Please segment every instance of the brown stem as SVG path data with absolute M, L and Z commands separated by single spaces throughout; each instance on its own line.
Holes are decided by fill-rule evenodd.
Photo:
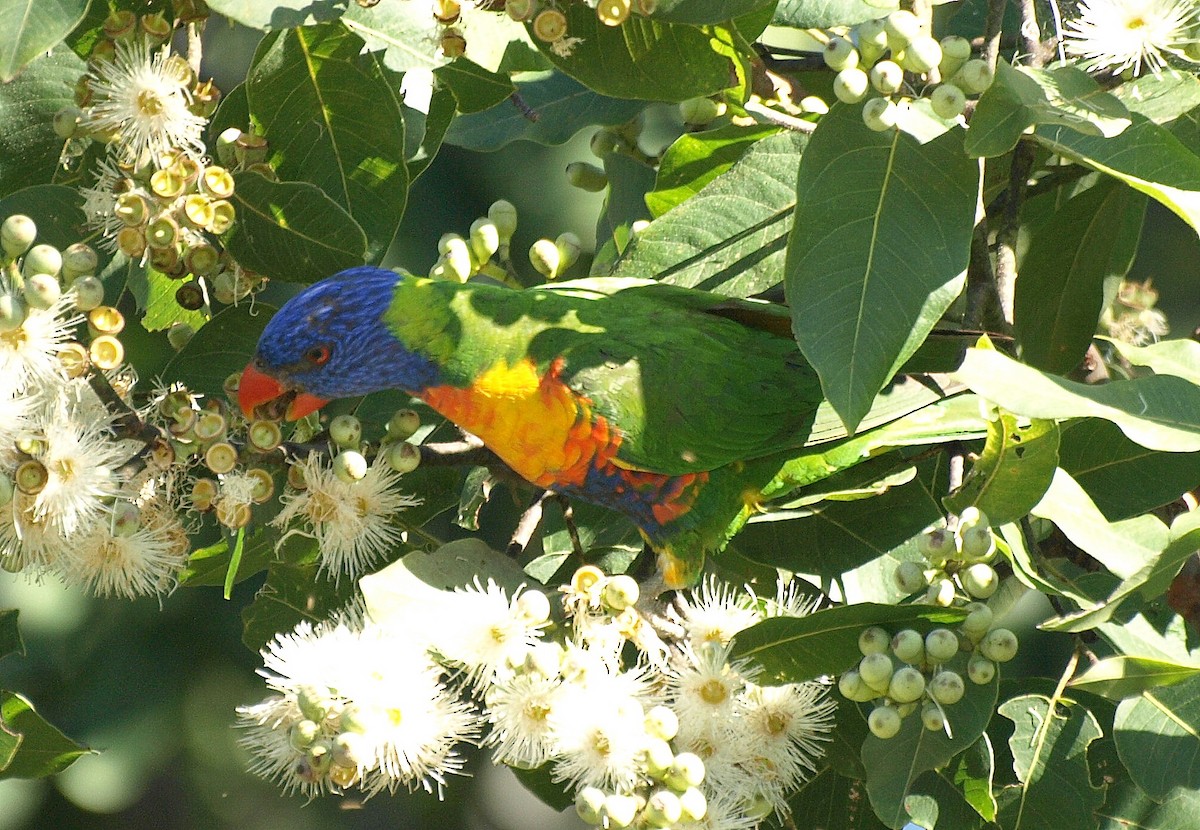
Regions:
M 577 556 L 582 557 L 584 552 L 583 547 L 573 515 L 573 509 L 569 500 L 564 494 L 554 494 L 555 498 L 559 503 L 563 513 L 563 520 L 572 543 L 573 550 Z
M 999 57 L 1003 19 L 1008 0 L 989 0 L 984 34 L 982 56 L 994 73 Z
M 200 77 L 203 46 L 202 39 L 205 21 L 200 19 L 186 23 L 187 41 L 187 62 L 198 81 Z
M 1020 224 L 1019 214 L 1035 159 L 1033 147 L 1027 141 L 1020 141 L 1013 152 L 1007 196 L 996 237 L 996 287 L 1004 320 L 1011 326 L 1013 322 L 1013 309 L 1017 276 L 1016 248 Z
M 989 329 L 996 323 L 999 317 L 1000 300 L 996 287 L 996 280 L 988 243 L 989 231 L 986 216 L 981 218 L 975 229 L 972 237 L 967 275 L 966 307 L 964 314 L 964 327 L 970 329 Z

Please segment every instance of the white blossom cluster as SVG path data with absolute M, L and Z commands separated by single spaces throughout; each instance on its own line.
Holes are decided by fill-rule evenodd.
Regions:
M 781 588 L 775 597 L 762 598 L 711 579 L 666 606 L 639 601 L 637 582 L 625 576 L 608 577 L 589 565 L 558 591 L 559 611 L 544 592 L 519 588 L 510 595 L 493 581 L 446 593 L 434 603 L 416 602 L 377 621 L 355 609 L 319 625 L 304 623 L 274 639 L 263 652 L 270 698 L 238 710 L 252 771 L 276 782 L 283 790 L 311 796 L 356 790 L 366 795 L 402 789 L 443 792 L 448 776 L 464 771 L 463 745 L 488 747 L 493 761 L 521 769 L 543 768 L 572 795 L 584 821 L 607 827 L 646 826 L 729 830 L 755 827 L 772 812 L 787 813 L 787 799 L 814 771 L 832 724 L 834 705 L 820 682 L 760 686 L 754 668 L 730 655 L 733 635 L 769 616 L 806 614 L 811 607 L 798 593 Z
M 1088 69 L 1116 74 L 1129 73 L 1139 75 L 1146 71 L 1158 74 L 1168 67 L 1169 58 L 1195 63 L 1200 61 L 1200 6 L 1192 0 L 1081 0 L 1074 17 L 1067 21 L 1064 34 L 1064 48 L 1069 55 L 1080 58 Z

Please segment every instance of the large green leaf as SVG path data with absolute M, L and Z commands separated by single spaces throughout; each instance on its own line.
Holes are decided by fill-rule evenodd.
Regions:
M 354 218 L 317 186 L 303 182 L 272 182 L 254 171 L 236 174 L 236 190 L 232 200 L 236 206 L 237 220 L 225 243 L 230 252 L 243 266 L 272 278 L 301 283 L 314 282 L 341 270 L 363 264 L 367 255 L 367 237 Z
M 732 296 L 750 296 L 779 284 L 787 239 L 796 202 L 795 173 L 807 140 L 803 133 L 789 132 L 768 137 L 756 143 L 725 173 L 711 180 L 696 196 L 656 220 L 637 236 L 614 268 L 614 276 L 653 276 L 671 284 L 701 288 Z
M 266 581 L 257 593 L 253 602 L 242 610 L 243 631 L 242 642 L 253 651 L 261 650 L 277 633 L 289 631 L 302 621 L 314 623 L 327 619 L 337 610 L 344 607 L 355 595 L 355 582 L 349 579 L 334 580 L 324 576 L 318 576 L 318 566 L 309 554 L 303 561 L 275 561 L 268 569 Z
M 743 657 L 763 668 L 762 682 L 780 683 L 801 682 L 823 675 L 840 673 L 852 667 L 860 658 L 857 639 L 863 628 L 874 625 L 892 628 L 948 626 L 960 622 L 967 614 L 962 609 L 920 605 L 903 606 L 871 603 L 862 603 L 822 610 L 801 618 L 787 617 L 771 618 L 742 631 L 736 637 L 733 652 L 736 657 Z
M 38 714 L 27 699 L 13 692 L 0 691 L 0 780 L 7 778 L 40 778 L 59 772 L 89 750 L 72 741 Z
M 738 85 L 738 70 L 733 57 L 735 36 L 731 30 L 717 26 L 698 27 L 657 21 L 658 17 L 649 18 L 633 15 L 619 27 L 609 27 L 599 20 L 595 10 L 585 4 L 572 4 L 560 10 L 566 13 L 568 37 L 581 39 L 563 55 L 540 43 L 550 60 L 561 70 L 597 92 L 615 97 L 665 101 L 680 101 Z
M 211 396 L 222 396 L 224 380 L 231 374 L 242 371 L 253 355 L 258 338 L 275 309 L 263 303 L 257 303 L 252 310 L 249 303 L 228 307 L 214 316 L 212 320 L 197 332 L 179 353 L 175 355 L 164 370 L 164 376 L 181 382 L 192 391 Z
M 1135 346 L 1115 339 L 1103 338 L 1126 360 L 1135 365 L 1149 367 L 1157 374 L 1165 374 L 1184 378 L 1200 386 L 1200 343 L 1190 339 L 1175 339 L 1162 341 L 1145 346 Z
M 169 328 L 175 322 L 187 323 L 197 330 L 204 325 L 208 318 L 202 311 L 182 308 L 174 297 L 181 283 L 149 266 L 143 267 L 131 262 L 127 267 L 126 287 L 133 296 L 142 315 L 141 324 L 148 331 L 158 331 Z
M 557 71 L 525 73 L 517 78 L 517 100 L 485 112 L 460 116 L 454 120 L 446 134 L 445 142 L 469 149 L 489 151 L 498 149 L 514 141 L 523 139 L 545 144 L 563 144 L 583 128 L 592 125 L 615 125 L 628 121 L 644 109 L 644 102 L 612 98 L 595 92 L 569 76 Z
M 85 69 L 84 63 L 69 50 L 62 48 L 38 60 L 13 80 L 0 85 L 0 121 L 4 126 L 0 131 L 0 193 L 11 193 L 22 188 L 50 181 L 56 172 L 64 141 L 56 135 L 53 125 L 54 114 L 63 108 L 74 103 L 72 91 L 74 84 Z
M 646 203 L 654 217 L 658 217 L 695 195 L 710 181 L 725 172 L 745 154 L 754 144 L 779 131 L 778 127 L 767 125 L 744 126 L 732 124 L 710 130 L 683 134 L 667 148 L 660 159 L 654 190 L 646 194 Z
M 824 394 L 849 430 L 855 429 L 877 393 L 915 350 L 964 286 L 980 178 L 980 164 L 963 155 L 961 130 L 953 130 L 924 145 L 902 131 L 873 132 L 863 124 L 857 107 L 838 105 L 822 118 L 801 159 L 794 222 L 788 245 L 785 277 L 795 336 L 802 352 L 819 374 Z
M 1019 783 L 1000 791 L 998 821 L 1003 830 L 1034 830 L 1051 827 L 1061 830 L 1089 830 L 1095 827 L 1094 813 L 1104 801 L 1103 790 L 1094 788 L 1090 782 L 1087 755 L 1088 745 L 1102 736 L 1102 731 L 1091 711 L 1072 701 L 1030 694 L 1013 698 L 1000 705 L 998 712 L 1015 723 L 1009 742 Z
M 1200 79 L 1193 73 L 1170 69 L 1155 73 L 1147 73 L 1120 85 L 1113 92 L 1126 106 L 1130 111 L 1137 112 L 1160 125 L 1171 121 L 1200 106 Z
M 659 0 L 654 9 L 653 17 L 667 22 L 700 25 L 725 22 L 773 4 L 776 0 Z
M 0 610 L 0 658 L 13 653 L 21 655 L 25 653 L 18 626 L 18 611 L 13 609 Z
M 1124 774 L 1124 770 L 1118 769 L 1107 789 L 1105 804 L 1097 813 L 1100 819 L 1099 830 L 1180 830 L 1184 828 L 1200 827 L 1200 791 L 1185 787 L 1176 788 L 1158 802 L 1146 794 Z
M 628 230 L 634 222 L 651 218 L 645 203 L 646 192 L 654 186 L 655 170 L 650 165 L 625 153 L 614 152 L 604 156 L 604 171 L 609 182 L 603 208 L 596 222 L 596 237 L 598 246 Z
M 948 732 L 927 730 L 916 712 L 906 717 L 898 734 L 886 741 L 870 734 L 863 745 L 862 756 L 867 775 L 866 781 L 871 804 L 877 816 L 891 828 L 903 828 L 915 816 L 909 812 L 910 795 L 917 794 L 912 806 L 926 818 L 933 810 L 927 797 L 929 785 L 918 783 L 923 774 L 944 767 L 951 759 L 972 747 L 984 733 L 995 709 L 999 684 L 998 676 L 985 686 L 967 682 L 966 692 L 960 701 L 945 708 Z M 955 815 L 979 816 L 961 797 L 957 802 L 947 799 L 947 805 Z M 961 654 L 946 665 L 950 669 L 964 675 L 967 657 Z M 950 823 L 950 827 L 969 826 Z
M 1020 267 L 1014 302 L 1014 328 L 1023 361 L 1050 373 L 1065 374 L 1077 366 L 1087 350 L 1104 306 L 1105 280 L 1123 278 L 1129 271 L 1138 247 L 1147 198 L 1114 180 L 1105 180 L 1068 200 L 1054 215 L 1035 229 Z
M 1148 448 L 1176 452 L 1200 451 L 1200 388 L 1179 377 L 1160 375 L 1091 386 L 1040 372 L 991 349 L 968 349 L 963 365 L 952 375 L 982 397 L 1011 412 L 1035 418 L 1060 419 L 1080 417 L 1097 417 L 1112 421 L 1132 440 Z
M 455 96 L 458 110 L 463 113 L 481 112 L 503 101 L 515 92 L 515 87 L 507 75 L 492 72 L 465 58 L 458 58 L 439 68 L 434 73 L 438 80 L 450 88 Z
M 0 39 L 0 84 L 12 81 L 23 68 L 40 54 L 48 51 L 62 40 L 85 16 L 89 0 L 0 0 L 0 31 L 4 31 L 4 37 Z
M 1059 464 L 1083 487 L 1097 507 L 1110 522 L 1135 516 L 1173 501 L 1200 485 L 1200 452 L 1181 453 L 1150 450 L 1128 439 L 1114 423 L 1098 418 L 1086 418 L 1064 424 L 1059 450 Z
M 881 830 L 885 827 L 866 806 L 863 782 L 846 778 L 826 767 L 803 783 L 788 799 L 788 805 L 793 816 L 801 817 L 805 825 L 824 830 Z
M 213 10 L 248 27 L 263 30 L 276 30 L 289 29 L 337 19 L 346 11 L 347 3 L 343 0 L 212 0 L 206 4 Z
M 27 215 L 34 220 L 38 230 L 37 242 L 64 248 L 73 242 L 79 241 L 80 229 L 86 217 L 82 210 L 82 198 L 77 190 L 62 185 L 38 184 L 19 190 L 0 199 L 0 218 L 19 213 Z
M 1119 655 L 1099 661 L 1071 680 L 1070 687 L 1094 693 L 1115 701 L 1136 696 L 1149 689 L 1183 682 L 1200 676 L 1200 665 L 1183 665 L 1149 657 Z
M 1133 114 L 1131 126 L 1119 135 L 1111 138 L 1085 135 L 1069 128 L 1052 125 L 1038 127 L 1034 136 L 1045 148 L 1114 177 L 1165 205 L 1196 229 L 1200 231 L 1200 158 L 1186 147 L 1170 132 L 1141 115 Z
M 987 443 L 959 489 L 944 500 L 950 512 L 960 513 L 968 506 L 974 505 L 986 514 L 994 526 L 1019 520 L 1037 503 L 1050 485 L 1058 462 L 1059 429 L 1054 421 L 1036 419 L 1024 422 L 1007 412 L 1002 412 L 998 418 L 989 423 Z
M 1200 676 L 1178 684 L 1145 690 L 1137 697 L 1127 699 L 1118 706 L 1113 728 L 1118 751 L 1133 781 L 1152 798 L 1161 799 L 1167 797 L 1176 786 L 1193 790 L 1200 789 Z
M 245 85 L 252 120 L 268 139 L 271 164 L 284 181 L 305 181 L 317 186 L 352 217 L 367 235 L 366 258 L 378 261 L 390 244 L 401 219 L 407 198 L 408 178 L 405 162 L 403 117 L 391 87 L 371 61 L 360 59 L 364 41 L 337 22 L 273 35 L 261 45 Z
M 865 0 L 780 0 L 776 8 L 773 22 L 777 25 L 804 29 L 816 27 L 825 28 L 842 25 L 851 25 L 882 17 L 900 5 L 893 0 L 878 0 L 874 2 L 865 2 Z
M 1011 65 L 1006 61 L 999 61 L 994 82 L 981 98 L 972 117 L 964 148 L 972 156 L 994 157 L 1012 150 L 1028 126 L 1038 124 L 1061 125 L 1082 133 L 1110 138 L 1130 127 L 1129 113 L 1121 101 L 1103 89 L 1086 72 L 1073 66 L 1063 66 L 1050 70 Z

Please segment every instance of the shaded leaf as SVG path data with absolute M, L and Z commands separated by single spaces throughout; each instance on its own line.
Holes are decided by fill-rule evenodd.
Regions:
M 446 133 L 447 143 L 474 150 L 496 150 L 514 141 L 523 139 L 545 144 L 562 144 L 584 127 L 594 125 L 609 126 L 626 122 L 642 110 L 645 103 L 609 97 L 593 91 L 574 79 L 559 72 L 540 72 L 527 74 L 516 81 L 519 103 L 501 104 L 499 108 L 482 113 L 464 115 L 455 119 Z
M 55 113 L 74 102 L 72 91 L 75 83 L 85 70 L 85 63 L 67 49 L 59 49 L 35 62 L 13 80 L 0 85 L 0 122 L 5 126 L 0 132 L 0 193 L 12 193 L 22 188 L 50 181 L 57 171 L 64 141 L 54 132 L 53 121 Z
M 722 22 L 751 13 L 763 7 L 772 5 L 776 0 L 660 0 L 654 8 L 653 17 L 667 22 L 699 25 Z
M 683 134 L 665 150 L 659 164 L 654 189 L 646 195 L 646 203 L 655 218 L 698 193 L 708 182 L 725 172 L 757 142 L 779 131 L 778 127 L 767 125 L 744 126 L 732 124 L 710 130 Z
M 1133 781 L 1152 798 L 1165 799 L 1177 786 L 1193 790 L 1200 789 L 1200 678 L 1194 678 L 1177 684 L 1146 690 L 1138 696 L 1125 700 L 1118 706 L 1113 728 L 1118 752 Z
M 251 119 L 269 140 L 269 162 L 283 181 L 310 182 L 344 209 L 366 233 L 366 259 L 376 261 L 389 246 L 402 217 L 407 197 L 408 176 L 405 164 L 403 118 L 392 89 L 370 60 L 360 60 L 364 42 L 338 22 L 289 31 L 268 37 L 260 47 L 245 84 Z M 342 243 L 352 250 L 356 242 L 348 226 Z M 240 193 L 245 174 L 238 177 L 238 201 L 255 198 Z M 288 215 L 289 224 L 296 226 L 297 218 Z
M 1145 346 L 1136 346 L 1111 338 L 1104 338 L 1124 359 L 1135 365 L 1149 367 L 1157 374 L 1172 375 L 1186 379 L 1200 386 L 1200 343 L 1187 338 L 1167 340 Z
M 1200 79 L 1192 73 L 1168 68 L 1156 73 L 1146 73 L 1120 85 L 1113 92 L 1126 106 L 1131 111 L 1136 112 L 1159 124 L 1164 124 L 1200 106 Z
M 252 314 L 248 302 L 237 306 L 227 307 L 196 333 L 180 352 L 171 359 L 163 374 L 184 384 L 189 390 L 211 396 L 223 396 L 223 381 L 231 374 L 243 370 L 253 355 L 258 338 L 275 309 L 262 303 L 256 304 Z
M 489 71 L 465 58 L 458 58 L 434 71 L 434 75 L 452 90 L 457 104 L 457 109 L 464 114 L 483 111 L 498 104 L 517 90 L 508 76 Z
M 854 0 L 780 0 L 776 8 L 773 21 L 775 25 L 799 28 L 825 28 L 841 25 L 851 25 L 886 16 L 887 13 L 898 8 L 898 2 Z
M 1132 440 L 1151 449 L 1181 452 L 1200 451 L 1200 388 L 1178 377 L 1160 375 L 1091 386 L 1040 372 L 991 349 L 968 349 L 963 365 L 952 376 L 986 399 L 1011 412 L 1035 418 L 1058 419 L 1081 417 L 1097 417 L 1112 421 Z
M 243 609 L 241 616 L 243 624 L 242 643 L 253 651 L 259 651 L 277 634 L 290 631 L 303 620 L 313 624 L 329 619 L 355 596 L 355 582 L 351 579 L 332 580 L 325 575 L 318 575 L 318 565 L 310 551 L 302 561 L 274 561 L 268 569 L 266 580 L 250 605 Z
M 127 272 L 126 287 L 133 296 L 142 315 L 141 323 L 147 331 L 158 331 L 166 329 L 176 322 L 186 323 L 199 330 L 209 319 L 201 310 L 183 309 L 175 299 L 176 293 L 181 283 L 149 266 L 143 267 L 130 262 Z
M 18 611 L 14 609 L 0 610 L 0 658 L 13 653 L 20 655 L 25 654 L 24 645 L 19 632 L 18 623 Z
M 301 283 L 313 282 L 347 268 L 363 264 L 366 260 L 367 239 L 363 231 L 348 213 L 316 186 L 302 182 L 273 182 L 254 172 L 236 174 L 236 190 L 232 198 L 237 212 L 237 220 L 225 243 L 231 254 L 245 267 L 272 278 Z
M 904 800 L 905 810 L 912 822 L 926 828 L 950 828 L 968 830 L 981 827 L 985 821 L 966 799 L 963 793 L 955 784 L 949 770 L 935 769 L 924 772 L 912 783 Z
M 0 217 L 6 217 L 15 213 L 22 213 L 32 218 L 37 226 L 38 233 L 37 242 L 53 245 L 61 249 L 79 240 L 80 230 L 85 218 L 82 208 L 82 198 L 77 190 L 62 185 L 40 184 L 21 189 L 0 199 Z
M 42 778 L 61 771 L 82 755 L 90 751 L 69 739 L 60 731 L 41 717 L 26 698 L 14 692 L 0 691 L 0 761 L 8 760 L 0 770 L 0 780 L 8 778 Z
M 0 40 L 0 83 L 8 83 L 30 62 L 62 41 L 84 18 L 89 0 L 0 0 L 0 28 L 5 34 Z
M 311 25 L 337 19 L 346 11 L 347 3 L 343 0 L 212 0 L 206 4 L 214 11 L 251 28 L 271 31 Z
M 959 623 L 967 614 L 961 609 L 922 605 L 902 606 L 867 603 L 823 609 L 802 618 L 782 617 L 770 618 L 738 633 L 732 654 L 763 667 L 762 682 L 783 683 L 802 682 L 825 674 L 837 674 L 851 668 L 860 658 L 857 639 L 863 628 L 873 625 L 895 628 L 948 626 Z
M 1200 157 L 1190 151 L 1169 131 L 1138 114 L 1133 114 L 1131 126 L 1118 136 L 1107 138 L 1085 135 L 1061 126 L 1041 126 L 1033 136 L 1045 148 L 1118 179 L 1165 205 L 1196 229 L 1200 231 Z
M 884 826 L 868 807 L 863 781 L 849 779 L 837 774 L 831 768 L 825 768 L 802 784 L 787 800 L 792 815 L 803 818 L 805 825 L 824 830 L 881 830 Z
M 736 296 L 751 296 L 780 283 L 785 248 L 796 201 L 795 174 L 808 137 L 796 132 L 784 132 L 756 142 L 727 172 L 714 178 L 695 197 L 652 222 L 626 250 L 613 271 L 613 276 L 655 276 L 664 282 Z
M 1053 479 L 1058 463 L 1059 430 L 1055 421 L 1035 419 L 1026 421 L 1002 411 L 998 418 L 989 423 L 987 443 L 960 487 L 943 501 L 952 513 L 960 513 L 968 506 L 975 506 L 986 514 L 994 526 L 1020 520 L 1040 500 Z
M 1176 788 L 1159 801 L 1152 799 L 1125 775 L 1122 769 L 1108 785 L 1105 804 L 1096 812 L 1100 820 L 1099 830 L 1175 830 L 1200 826 L 1200 791 L 1185 787 Z
M 962 133 L 957 129 L 923 145 L 902 131 L 873 132 L 862 123 L 858 108 L 838 105 L 822 118 L 801 159 L 794 222 L 788 245 L 785 277 L 795 336 L 802 352 L 820 376 L 823 392 L 848 429 L 854 430 L 879 391 L 915 350 L 964 286 L 981 167 L 962 153 Z
M 1063 830 L 1082 830 L 1095 827 L 1094 811 L 1104 802 L 1104 791 L 1091 786 L 1087 758 L 1088 745 L 1103 734 L 1093 714 L 1081 705 L 1062 699 L 1052 701 L 1043 695 L 1023 695 L 1001 703 L 998 712 L 1013 722 L 1015 727 L 1009 743 L 1019 784 L 1002 790 L 999 799 L 999 823 L 1004 830 L 1053 827 Z
M 604 171 L 608 179 L 608 188 L 603 208 L 597 221 L 596 236 L 598 243 L 615 238 L 618 233 L 626 232 L 635 221 L 650 219 L 645 203 L 646 192 L 654 186 L 655 172 L 653 167 L 624 153 L 614 152 L 604 157 Z
M 1182 665 L 1152 658 L 1128 655 L 1119 655 L 1102 660 L 1088 667 L 1086 671 L 1072 679 L 1068 685 L 1072 688 L 1081 689 L 1116 701 L 1136 696 L 1148 689 L 1182 682 L 1200 676 L 1200 666 Z
M 1032 233 L 1028 251 L 1022 261 L 1014 299 L 1014 330 L 1023 361 L 1049 373 L 1066 374 L 1080 363 L 1091 341 L 1105 303 L 1104 288 L 1106 280 L 1123 278 L 1131 267 L 1139 242 L 1147 198 L 1113 180 L 1105 180 L 1073 197 Z

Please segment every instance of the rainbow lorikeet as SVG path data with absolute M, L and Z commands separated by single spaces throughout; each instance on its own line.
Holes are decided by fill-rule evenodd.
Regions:
M 679 587 L 696 579 L 706 552 L 718 551 L 761 505 L 764 491 L 799 447 L 846 437 L 845 428 L 823 401 L 818 377 L 795 347 L 786 308 L 759 301 L 741 300 L 646 280 L 607 278 L 580 280 L 518 290 L 482 283 L 436 281 L 360 266 L 313 285 L 288 301 L 268 323 L 239 386 L 240 405 L 249 415 L 261 404 L 289 395 L 289 418 L 301 417 L 332 399 L 396 388 L 416 397 L 479 439 L 519 475 L 533 484 L 619 511 L 630 517 L 658 555 L 666 584 Z M 919 386 L 881 399 L 863 426 L 894 419 L 939 397 Z

